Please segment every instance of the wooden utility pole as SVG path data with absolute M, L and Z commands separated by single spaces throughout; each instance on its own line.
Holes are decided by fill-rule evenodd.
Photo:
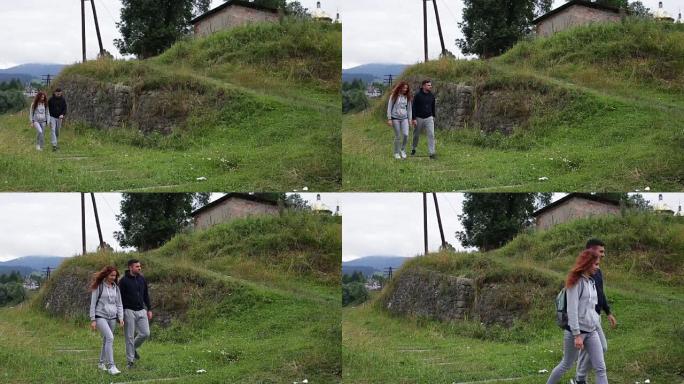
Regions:
M 445 248 L 446 244 L 442 225 L 440 213 L 436 194 L 437 193 L 433 192 L 433 196 L 436 212 L 438 224 L 440 232 L 442 248 Z
M 98 214 L 94 193 L 91 192 L 91 198 L 93 206 L 96 224 L 99 238 L 99 245 L 101 249 L 104 248 L 104 244 L 100 225 L 99 220 Z
M 43 269 L 46 276 L 46 280 L 49 280 L 52 268 L 48 266 Z
M 104 55 L 104 51 L 100 32 L 98 20 L 95 5 L 95 0 L 88 0 L 91 2 L 94 19 L 96 30 L 97 37 L 98 39 L 100 56 Z M 441 35 L 441 30 L 440 32 L 440 37 Z
M 83 192 L 81 192 L 81 208 L 82 230 L 82 254 L 85 255 L 86 253 L 86 236 L 85 215 L 85 197 Z
M 427 193 L 423 191 L 423 205 L 424 227 L 424 255 L 428 255 L 428 238 L 427 219 L 427 196 L 426 198 Z
M 85 0 L 81 0 L 81 5 L 82 27 L 82 52 L 83 62 L 87 61 L 86 60 L 86 44 L 85 23 Z
M 425 62 L 429 61 L 428 60 L 428 45 L 427 24 L 427 0 L 423 0 L 423 7 L 424 35 L 424 52 Z
M 432 0 L 436 17 L 436 19 L 438 30 L 441 46 L 441 50 L 443 56 L 446 52 L 445 45 L 442 32 L 440 20 L 437 5 L 437 0 Z

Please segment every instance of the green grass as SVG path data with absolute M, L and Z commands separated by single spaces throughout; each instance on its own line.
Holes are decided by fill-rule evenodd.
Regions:
M 102 130 L 69 120 L 61 132 L 59 153 L 37 152 L 35 148 L 35 130 L 28 125 L 25 111 L 0 116 L 0 168 L 7 170 L 0 177 L 0 190 L 50 191 L 97 190 L 160 191 L 264 190 L 289 190 L 307 187 L 313 190 L 338 190 L 341 182 L 341 150 L 339 78 L 341 54 L 341 31 L 339 26 L 305 22 L 284 21 L 276 24 L 256 24 L 220 33 L 201 39 L 181 41 L 158 57 L 137 61 L 93 61 L 65 68 L 55 82 L 80 79 L 105 83 L 120 83 L 130 86 L 136 92 L 154 91 L 173 96 L 165 104 L 170 114 L 187 110 L 188 116 L 171 134 L 142 133 L 134 126 Z M 49 149 L 49 134 L 45 140 Z
M 337 219 L 306 214 L 286 214 L 280 217 L 241 220 L 193 234 L 182 235 L 158 250 L 140 254 L 92 254 L 67 260 L 56 272 L 48 285 L 33 299 L 18 307 L 0 309 L 0 332 L 3 336 L 3 347 L 0 353 L 0 380 L 4 383 L 23 383 L 44 382 L 67 383 L 79 382 L 102 383 L 177 378 L 169 382 L 188 383 L 276 383 L 300 381 L 338 383 L 341 375 L 339 278 L 341 222 Z M 170 326 L 159 326 L 159 320 L 151 322 L 151 338 L 140 349 L 141 359 L 134 371 L 122 369 L 123 373 L 114 378 L 96 369 L 101 341 L 97 333 L 89 331 L 85 307 L 57 316 L 44 310 L 44 302 L 59 285 L 61 279 L 82 277 L 108 263 L 122 266 L 129 257 L 141 258 L 150 287 L 153 309 L 157 317 L 171 316 Z M 323 260 L 310 271 L 293 271 L 286 267 L 298 254 L 323 255 Z M 125 367 L 124 344 L 121 332 L 118 328 L 115 337 L 115 361 L 121 369 Z M 276 233 L 252 233 L 242 242 L 230 237 L 246 227 L 268 227 Z M 255 255 L 280 232 L 284 233 L 273 255 Z M 260 258 L 261 263 L 247 263 L 249 257 Z M 290 224 L 301 224 L 301 229 L 287 229 Z M 252 249 L 256 254 L 248 255 L 241 252 Z M 300 239 L 307 247 L 297 247 Z M 196 373 L 203 368 L 207 373 Z
M 395 277 L 395 281 L 407 270 L 421 268 L 450 275 L 475 278 L 479 290 L 486 283 L 496 282 L 506 284 L 522 283 L 528 287 L 522 294 L 531 304 L 527 314 L 515 322 L 511 328 L 483 325 L 475 319 L 443 323 L 429 318 L 393 315 L 383 309 L 383 298 L 394 288 L 392 283 L 372 300 L 360 306 L 343 308 L 343 382 L 359 383 L 467 382 L 490 379 L 494 383 L 545 383 L 550 373 L 538 373 L 544 369 L 551 371 L 561 359 L 562 332 L 555 324 L 553 301 L 556 292 L 583 240 L 592 235 L 607 238 L 607 255 L 602 264 L 606 283 L 606 292 L 619 325 L 612 330 L 604 318 L 604 327 L 609 345 L 606 357 L 609 381 L 619 383 L 642 382 L 648 378 L 653 383 L 680 383 L 684 372 L 684 295 L 681 233 L 684 229 L 684 222 L 655 216 L 630 214 L 622 217 L 581 220 L 540 233 L 522 235 L 500 250 L 484 254 L 434 254 L 407 262 Z M 642 269 L 637 265 L 648 261 L 652 269 Z M 573 369 L 562 381 L 572 378 Z
M 620 23 L 577 28 L 548 38 L 521 42 L 501 57 L 488 61 L 440 60 L 408 67 L 401 77 L 411 80 L 432 78 L 436 90 L 448 83 L 464 83 L 476 86 L 476 94 L 489 90 L 497 90 L 531 98 L 526 105 L 530 112 L 530 119 L 508 136 L 499 133 L 487 134 L 474 127 L 448 131 L 439 126 L 436 135 L 438 159 L 434 162 L 427 158 L 426 138 L 422 135 L 417 157 L 398 162 L 392 158 L 393 131 L 385 124 L 386 97 L 378 101 L 366 112 L 343 116 L 343 190 L 389 190 L 552 191 L 563 190 L 586 191 L 635 190 L 681 190 L 684 185 L 684 155 L 681 149 L 684 139 L 684 72 L 681 47 L 684 43 L 683 27 L 631 21 Z M 438 114 L 449 106 L 437 105 Z

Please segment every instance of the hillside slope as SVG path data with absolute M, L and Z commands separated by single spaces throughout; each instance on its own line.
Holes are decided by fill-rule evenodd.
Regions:
M 51 87 L 63 87 L 70 106 L 67 123 L 60 136 L 60 150 L 56 153 L 35 153 L 33 132 L 27 129 L 25 112 L 0 117 L 1 134 L 0 165 L 12 171 L 3 175 L 2 188 L 12 190 L 161 190 L 169 191 L 222 190 L 290 190 L 305 187 L 321 190 L 337 189 L 340 179 L 340 106 L 339 85 L 341 58 L 341 27 L 337 25 L 284 19 L 281 23 L 259 23 L 216 33 L 207 37 L 179 41 L 160 56 L 146 60 L 97 60 L 64 68 Z
M 553 301 L 568 270 L 588 237 L 600 237 L 606 242 L 606 256 L 602 262 L 607 297 L 620 325 L 614 330 L 605 325 L 609 348 L 606 355 L 609 379 L 616 382 L 635 382 L 650 378 L 651 382 L 679 382 L 684 376 L 684 323 L 680 320 L 684 314 L 684 221 L 680 218 L 658 216 L 653 214 L 628 214 L 624 216 L 587 219 L 559 225 L 548 231 L 521 235 L 499 250 L 486 253 L 449 254 L 441 253 L 416 258 L 404 264 L 392 281 L 374 301 L 361 307 L 343 310 L 343 343 L 344 379 L 353 382 L 391 382 L 409 378 L 435 382 L 489 380 L 505 382 L 544 383 L 548 377 L 538 370 L 550 370 L 560 361 L 562 332 L 556 327 Z
M 406 69 L 401 76 L 416 90 L 424 78 L 432 79 L 437 102 L 437 161 L 427 161 L 424 137 L 418 149 L 418 157 L 397 163 L 391 156 L 392 132 L 385 124 L 386 96 L 366 112 L 345 117 L 343 123 L 343 169 L 349 181 L 343 188 L 350 190 L 408 190 L 435 189 L 519 191 L 577 190 L 582 191 L 643 189 L 647 186 L 660 190 L 678 190 L 684 188 L 684 155 L 681 149 L 684 142 L 684 25 L 626 20 L 622 23 L 596 24 L 572 29 L 552 36 L 519 43 L 503 56 L 490 60 L 441 60 L 415 65 Z
M 308 213 L 287 213 L 277 217 L 252 218 L 216 226 L 208 230 L 177 236 L 158 250 L 139 254 L 93 254 L 69 259 L 54 274 L 50 281 L 32 301 L 19 307 L 0 310 L 0 332 L 7 337 L 0 352 L 0 375 L 6 383 L 45 382 L 58 378 L 58 382 L 115 382 L 170 379 L 174 382 L 193 383 L 219 382 L 262 383 L 291 382 L 307 379 L 311 382 L 338 382 L 341 373 L 339 275 L 341 224 L 339 218 L 319 216 Z M 110 263 L 122 268 L 130 257 L 140 258 L 148 282 L 155 317 L 151 324 L 152 338 L 140 349 L 141 359 L 135 371 L 124 370 L 121 376 L 113 378 L 96 370 L 99 341 L 98 336 L 88 330 L 86 315 L 89 295 L 85 288 L 90 273 Z M 122 334 L 115 334 L 115 360 L 122 367 L 125 362 Z

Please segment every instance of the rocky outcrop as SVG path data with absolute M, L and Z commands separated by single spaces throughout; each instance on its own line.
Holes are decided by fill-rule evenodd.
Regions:
M 524 316 L 529 308 L 529 299 L 524 288 L 518 287 L 511 283 L 485 283 L 478 287 L 478 281 L 468 278 L 458 277 L 419 267 L 413 267 L 400 273 L 385 296 L 383 304 L 388 311 L 399 315 L 425 317 L 446 322 L 465 319 L 473 319 L 487 325 L 498 324 L 508 327 L 512 326 L 515 320 Z
M 433 80 L 433 89 L 436 99 L 437 108 L 436 129 L 441 130 L 456 130 L 468 127 L 474 127 L 488 133 L 500 132 L 507 135 L 528 122 L 537 101 L 530 90 L 488 89 L 481 85 L 458 84 Z M 419 90 L 421 81 L 419 77 L 408 78 L 412 90 Z
M 179 97 L 178 93 L 170 90 L 141 90 L 127 85 L 106 83 L 84 76 L 71 74 L 59 77 L 53 86 L 63 88 L 68 104 L 69 118 L 99 129 L 107 130 L 119 128 L 126 126 L 136 128 L 145 133 L 156 132 L 167 134 L 171 133 L 177 127 L 185 122 L 193 108 L 199 104 L 200 100 L 196 97 Z

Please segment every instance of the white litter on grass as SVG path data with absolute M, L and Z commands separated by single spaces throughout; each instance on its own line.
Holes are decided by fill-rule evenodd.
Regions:
M 208 179 L 205 177 L 199 177 L 195 179 L 198 181 L 205 181 Z
M 550 179 L 547 177 L 541 177 L 537 180 L 541 181 L 545 181 Z
M 649 384 L 650 383 L 650 379 L 646 379 L 644 382 L 645 384 Z
M 308 191 L 308 187 L 306 186 L 305 186 L 301 189 L 304 191 Z
M 650 186 L 649 188 L 648 186 L 643 189 L 646 191 L 650 191 Z
M 200 369 L 195 372 L 197 373 L 201 373 L 199 374 L 203 373 L 205 373 L 208 372 L 204 369 Z
M 302 382 L 303 384 L 307 384 L 308 382 L 307 378 L 306 380 L 305 378 Z
M 539 373 L 548 373 L 548 370 L 546 369 L 542 369 L 537 372 Z

